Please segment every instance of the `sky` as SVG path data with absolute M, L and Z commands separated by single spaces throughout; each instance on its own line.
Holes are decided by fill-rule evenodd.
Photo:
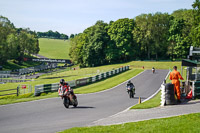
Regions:
M 167 13 L 171 14 L 174 11 L 180 9 L 192 9 L 192 5 L 195 0 L 0 0 L 0 15 L 6 17 L 18 28 L 29 28 L 34 31 L 39 32 L 37 31 L 44 32 L 51 30 L 60 32 L 68 35 L 81 33 L 87 28 L 95 24 L 98 20 L 102 20 L 107 23 L 111 21 L 115 21 L 122 18 L 128 18 L 132 19 L 139 15 L 146 13 L 146 14 L 159 12 L 163 13 Z

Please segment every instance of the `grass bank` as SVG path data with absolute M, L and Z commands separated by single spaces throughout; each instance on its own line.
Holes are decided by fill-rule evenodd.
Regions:
M 52 39 L 45 38 L 41 38 L 39 39 L 39 43 L 40 49 L 39 54 L 49 58 L 60 59 L 70 59 L 69 54 L 70 45 L 68 40 Z
M 173 133 L 177 132 L 186 133 L 199 133 L 200 129 L 199 122 L 200 124 L 200 113 L 193 113 L 195 114 L 183 115 L 177 116 L 168 118 L 156 119 L 149 120 L 137 122 L 128 123 L 117 125 L 105 126 L 85 127 L 80 127 L 73 128 L 60 132 L 61 133 L 80 133 L 78 132 L 85 133 Z

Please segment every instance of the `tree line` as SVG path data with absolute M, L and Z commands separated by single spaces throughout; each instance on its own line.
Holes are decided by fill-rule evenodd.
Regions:
M 37 32 L 38 37 L 41 38 L 47 38 L 60 39 L 68 40 L 69 39 L 68 35 L 57 32 L 59 31 L 52 32 L 54 31 L 50 30 L 46 32 Z
M 52 32 L 54 31 L 50 30 L 46 32 L 37 32 L 38 37 L 41 38 L 48 38 L 57 39 L 61 39 L 68 40 L 70 38 L 74 38 L 75 35 L 76 37 L 76 34 L 70 34 L 70 36 L 69 36 L 65 34 L 57 32 L 59 31 Z
M 37 34 L 29 29 L 16 28 L 13 23 L 11 23 L 9 19 L 3 16 L 0 16 L 0 63 L 1 65 L 7 61 L 13 59 L 17 61 L 20 65 L 26 55 L 28 55 L 35 54 L 39 52 L 39 44 Z
M 70 52 L 70 56 L 75 64 L 80 64 L 81 67 L 95 66 L 114 63 L 124 62 L 132 60 L 156 60 L 169 59 L 173 60 L 177 59 L 186 58 L 189 52 L 189 47 L 192 46 L 196 47 L 200 47 L 200 0 L 196 0 L 192 5 L 193 9 L 182 9 L 174 11 L 172 14 L 158 12 L 154 14 L 150 13 L 137 16 L 133 19 L 126 18 L 120 19 L 106 23 L 100 20 L 96 22 L 96 24 L 86 29 L 81 33 L 76 36 L 70 40 L 71 46 Z

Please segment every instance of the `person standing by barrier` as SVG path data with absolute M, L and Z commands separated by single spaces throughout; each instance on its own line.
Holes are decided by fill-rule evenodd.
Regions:
M 176 93 L 177 97 L 177 102 L 180 103 L 181 103 L 180 98 L 180 94 L 181 96 L 180 91 L 180 83 L 179 79 L 184 80 L 180 73 L 177 71 L 177 66 L 174 66 L 173 69 L 174 69 L 170 74 L 170 80 L 172 80 L 172 84 L 174 84 L 174 92 Z

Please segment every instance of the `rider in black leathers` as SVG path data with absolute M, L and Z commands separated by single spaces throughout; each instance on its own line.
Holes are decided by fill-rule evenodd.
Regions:
M 131 81 L 128 81 L 126 88 L 127 87 L 128 88 L 129 85 L 131 89 L 135 87 Z M 127 91 L 128 91 L 129 90 L 127 90 Z

